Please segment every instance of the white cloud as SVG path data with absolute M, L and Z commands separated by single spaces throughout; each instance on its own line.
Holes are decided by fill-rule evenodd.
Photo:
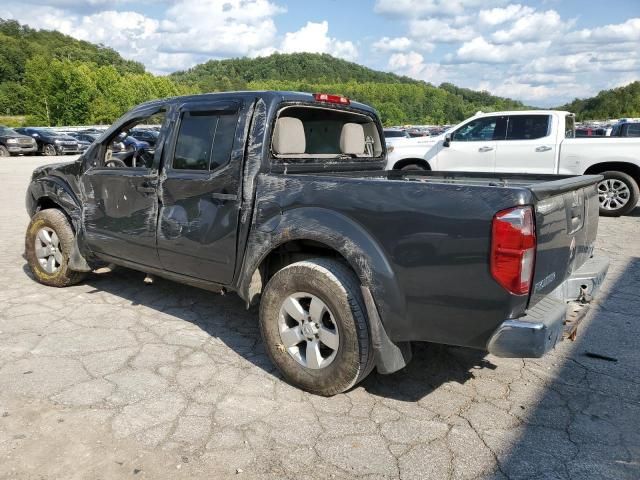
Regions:
M 527 13 L 516 20 L 510 28 L 496 31 L 491 37 L 495 42 L 500 43 L 526 42 L 541 41 L 546 39 L 555 38 L 563 34 L 571 25 L 573 21 L 564 22 L 556 11 L 552 10 L 542 12 Z
M 423 39 L 430 42 L 441 43 L 455 43 L 472 39 L 475 33 L 473 28 L 469 26 L 464 26 L 458 27 L 452 26 L 451 22 L 432 18 L 425 20 L 413 20 L 409 22 L 409 35 L 417 39 Z
M 409 38 L 405 37 L 399 37 L 393 38 L 387 37 L 383 37 L 372 44 L 372 49 L 384 52 L 399 51 L 405 51 L 412 47 L 413 42 Z
M 517 4 L 512 4 L 502 8 L 497 8 L 482 10 L 479 12 L 478 17 L 480 23 L 491 26 L 495 26 L 518 18 L 530 14 L 534 12 L 534 9 L 530 7 Z
M 456 59 L 468 62 L 488 63 L 495 64 L 518 62 L 525 58 L 530 58 L 539 54 L 540 51 L 544 51 L 549 46 L 550 42 L 529 43 L 517 42 L 508 45 L 504 44 L 494 44 L 487 41 L 481 35 L 464 44 L 456 51 Z
M 321 53 L 328 53 L 335 56 L 349 60 L 355 60 L 358 54 L 356 46 L 351 41 L 340 41 L 328 35 L 329 27 L 327 20 L 319 23 L 309 22 L 297 31 L 286 33 L 279 50 L 284 53 L 302 52 Z
M 586 43 L 623 42 L 636 42 L 640 41 L 640 18 L 632 18 L 620 24 L 612 24 L 592 29 L 584 29 L 574 32 L 569 36 L 568 40 L 573 42 Z
M 480 7 L 494 6 L 506 4 L 508 0 L 377 0 L 374 10 L 376 13 L 411 18 L 415 18 L 429 16 L 439 16 L 462 15 Z

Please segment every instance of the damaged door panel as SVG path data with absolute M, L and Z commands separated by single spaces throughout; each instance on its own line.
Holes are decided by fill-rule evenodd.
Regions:
M 163 268 L 170 271 L 222 284 L 229 284 L 233 278 L 235 263 L 237 234 L 240 205 L 239 193 L 242 156 L 242 144 L 234 150 L 235 133 L 238 122 L 240 104 L 236 102 L 214 102 L 208 103 L 188 104 L 180 108 L 178 124 L 175 129 L 176 134 L 167 153 L 161 184 L 161 205 L 157 241 L 160 260 Z

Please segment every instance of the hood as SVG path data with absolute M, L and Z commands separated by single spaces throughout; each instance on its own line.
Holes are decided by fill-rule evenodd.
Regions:
M 13 138 L 21 139 L 25 138 L 33 141 L 32 137 L 22 134 L 16 133 L 14 134 L 0 134 L 0 139 L 4 139 L 2 140 Z
M 43 165 L 34 169 L 32 175 L 32 180 L 34 180 L 51 174 L 58 170 L 66 169 L 72 165 L 80 164 L 76 161 L 69 161 L 65 162 L 61 162 L 50 164 Z

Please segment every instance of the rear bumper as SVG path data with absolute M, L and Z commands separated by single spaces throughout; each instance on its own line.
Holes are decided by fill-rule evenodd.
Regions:
M 587 312 L 590 300 L 596 295 L 607 273 L 609 262 L 606 257 L 592 257 L 549 295 L 527 311 L 526 315 L 517 319 L 510 319 L 503 322 L 492 335 L 487 345 L 487 350 L 498 357 L 531 358 L 541 357 L 555 346 L 567 329 L 574 331 L 577 325 Z

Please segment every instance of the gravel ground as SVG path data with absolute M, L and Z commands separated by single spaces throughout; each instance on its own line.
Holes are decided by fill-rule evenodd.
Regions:
M 601 220 L 597 251 L 611 256 L 611 269 L 598 303 L 582 325 L 576 342 L 565 342 L 541 360 L 500 359 L 465 349 L 419 344 L 412 364 L 390 377 L 374 374 L 352 391 L 329 399 L 306 394 L 284 383 L 264 353 L 254 311 L 246 311 L 238 296 L 221 296 L 162 280 L 146 287 L 141 273 L 123 269 L 92 276 L 76 287 L 56 289 L 38 285 L 30 276 L 22 256 L 27 218 L 24 208 L 24 193 L 32 168 L 54 159 L 34 158 L 2 158 L 0 162 L 0 428 L 0 478 L 92 479 L 103 478 L 355 478 L 497 478 L 610 479 L 640 478 L 640 354 L 639 349 L 640 207 L 629 217 Z M 587 350 L 617 358 L 616 362 L 586 357 Z

